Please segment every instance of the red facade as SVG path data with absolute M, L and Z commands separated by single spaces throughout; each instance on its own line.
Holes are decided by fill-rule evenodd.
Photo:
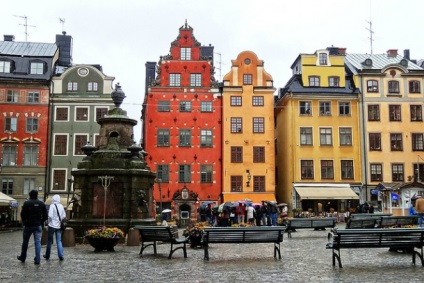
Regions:
M 170 55 L 162 56 L 157 66 L 157 77 L 148 87 L 143 107 L 143 141 L 145 150 L 148 154 L 146 160 L 152 171 L 157 173 L 157 182 L 154 186 L 154 197 L 159 212 L 162 201 L 162 209 L 171 208 L 179 218 L 182 211 L 189 211 L 191 219 L 195 217 L 197 208 L 203 201 L 214 201 L 219 202 L 221 191 L 221 98 L 213 74 L 213 46 L 201 47 L 193 35 L 193 29 L 187 24 L 180 28 L 179 36 L 171 44 Z

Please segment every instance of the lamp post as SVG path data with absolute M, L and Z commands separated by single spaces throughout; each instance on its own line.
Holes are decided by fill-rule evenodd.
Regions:
M 160 205 L 159 210 L 160 208 L 160 213 L 162 213 L 162 195 L 161 184 L 162 180 L 160 179 L 157 180 L 159 190 L 160 198 Z
M 105 226 L 105 222 L 106 206 L 106 201 L 107 191 L 109 187 L 111 182 L 114 178 L 113 176 L 109 176 L 105 175 L 106 176 L 98 176 L 98 179 L 101 180 L 102 186 L 104 190 L 105 193 L 104 198 L 104 209 L 103 226 Z

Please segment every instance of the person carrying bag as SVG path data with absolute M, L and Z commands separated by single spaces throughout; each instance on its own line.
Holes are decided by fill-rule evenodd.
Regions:
M 52 203 L 49 208 L 48 217 L 48 239 L 47 243 L 46 252 L 43 257 L 47 260 L 49 260 L 51 251 L 51 247 L 53 243 L 53 235 L 56 234 L 56 239 L 57 249 L 59 260 L 64 260 L 63 248 L 62 243 L 62 230 L 64 230 L 66 226 L 66 214 L 65 210 L 63 206 L 60 202 L 60 195 L 54 195 L 52 199 Z

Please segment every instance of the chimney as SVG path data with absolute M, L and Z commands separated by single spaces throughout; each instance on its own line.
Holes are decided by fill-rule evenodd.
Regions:
M 395 49 L 390 49 L 386 51 L 388 52 L 387 53 L 388 57 L 396 57 L 398 55 L 397 51 L 399 50 Z
M 4 35 L 4 41 L 14 41 L 15 38 L 14 35 Z
M 404 58 L 408 60 L 410 60 L 410 50 L 409 49 L 405 49 L 404 52 Z
M 59 54 L 58 65 L 61 66 L 67 67 L 72 65 L 72 44 L 73 40 L 71 36 L 66 35 L 66 34 L 65 30 L 64 32 L 63 30 L 62 35 L 56 35 L 56 45 L 58 46 L 59 50 Z
M 338 48 L 338 54 L 341 55 L 346 55 L 346 48 Z

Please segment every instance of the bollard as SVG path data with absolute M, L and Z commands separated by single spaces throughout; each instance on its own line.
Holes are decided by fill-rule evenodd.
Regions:
M 43 228 L 42 232 L 41 245 L 47 245 L 48 237 L 48 226 L 44 227 Z
M 62 246 L 65 247 L 74 247 L 75 245 L 75 237 L 73 228 L 68 227 L 63 231 L 62 232 Z
M 128 233 L 127 236 L 127 246 L 139 246 L 140 244 L 140 235 L 138 230 L 133 228 L 130 228 Z

